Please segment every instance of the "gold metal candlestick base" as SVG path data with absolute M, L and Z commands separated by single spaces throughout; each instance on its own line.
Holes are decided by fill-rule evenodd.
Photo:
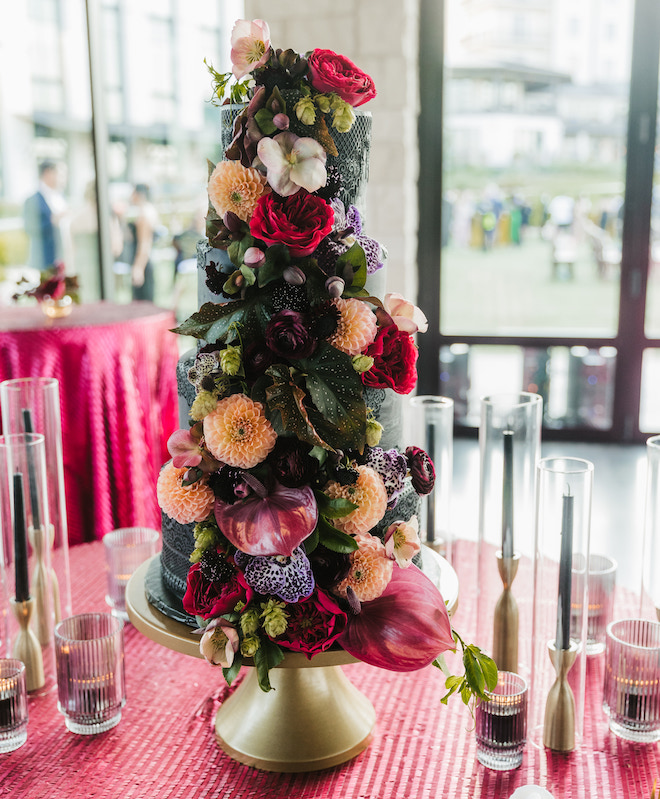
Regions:
M 548 648 L 551 661 L 555 669 L 557 678 L 548 695 L 545 712 L 543 739 L 544 746 L 554 751 L 569 752 L 575 748 L 575 699 L 571 688 L 567 680 L 567 675 L 577 656 L 577 646 L 572 644 L 569 650 L 557 650 L 554 642 L 550 642 Z
M 519 554 L 514 554 L 513 558 L 503 558 L 501 550 L 496 553 L 499 571 L 503 584 L 503 590 L 496 604 L 494 612 L 493 643 L 493 658 L 500 671 L 518 672 L 518 638 L 519 618 L 517 602 L 511 591 L 511 587 L 519 566 Z
M 30 628 L 30 622 L 35 606 L 34 600 L 30 599 L 20 602 L 12 598 L 11 603 L 14 614 L 18 621 L 20 629 L 13 648 L 13 657 L 25 663 L 27 691 L 31 692 L 42 688 L 45 684 L 45 677 L 41 647 L 37 638 Z

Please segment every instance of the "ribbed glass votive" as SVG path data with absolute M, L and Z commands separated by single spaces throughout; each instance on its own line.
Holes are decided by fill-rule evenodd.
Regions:
M 491 769 L 501 771 L 515 769 L 521 765 L 527 736 L 527 682 L 520 676 L 510 672 L 499 672 L 497 686 L 488 699 L 479 703 L 475 711 L 476 723 L 477 761 Z
M 10 752 L 22 746 L 27 739 L 28 710 L 25 666 L 21 661 L 14 659 L 0 659 L 0 753 Z

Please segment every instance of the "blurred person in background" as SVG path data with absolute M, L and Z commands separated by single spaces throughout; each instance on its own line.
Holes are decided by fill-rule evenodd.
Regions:
M 63 242 L 63 225 L 67 212 L 67 203 L 61 191 L 61 187 L 64 181 L 64 168 L 53 161 L 43 161 L 39 167 L 39 183 L 37 191 L 26 200 L 24 206 L 24 218 L 25 230 L 30 240 L 29 257 L 29 265 L 41 271 L 49 267 L 56 261 L 65 258 Z
M 124 233 L 125 239 L 125 247 L 122 259 L 131 264 L 132 300 L 147 300 L 153 303 L 155 286 L 153 267 L 151 259 L 155 233 L 159 223 L 157 211 L 150 201 L 150 191 L 148 185 L 140 183 L 136 185 L 131 196 L 131 208 L 128 215 Z

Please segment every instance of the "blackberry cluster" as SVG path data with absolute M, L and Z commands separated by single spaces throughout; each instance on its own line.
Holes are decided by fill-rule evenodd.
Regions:
M 223 555 L 219 554 L 212 546 L 204 551 L 200 564 L 200 570 L 203 576 L 210 581 L 225 583 L 229 581 L 235 573 L 235 569 L 230 565 Z

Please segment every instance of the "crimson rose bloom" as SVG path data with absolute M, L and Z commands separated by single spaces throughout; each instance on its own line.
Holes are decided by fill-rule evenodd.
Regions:
M 265 338 L 268 348 L 278 356 L 293 359 L 308 358 L 316 348 L 317 342 L 310 330 L 310 322 L 304 315 L 294 310 L 285 309 L 272 316 L 265 330 Z
M 273 193 L 260 197 L 250 222 L 250 231 L 252 235 L 270 245 L 281 243 L 287 246 L 294 257 L 301 257 L 311 254 L 316 248 L 321 240 L 331 232 L 334 219 L 334 213 L 331 207 L 321 198 L 301 189 L 296 194 L 283 198 Z
M 317 588 L 309 597 L 295 604 L 286 605 L 286 610 L 288 617 L 288 623 L 286 631 L 276 639 L 276 643 L 284 648 L 305 653 L 309 660 L 315 654 L 327 650 L 345 629 L 347 621 L 347 614 L 325 593 Z
M 390 388 L 400 394 L 407 394 L 412 391 L 416 383 L 417 375 L 415 366 L 418 355 L 417 349 L 410 334 L 397 328 L 396 323 L 379 328 L 374 342 L 363 353 L 374 358 L 374 363 L 371 369 L 362 374 L 363 383 L 367 386 L 374 388 Z
M 243 574 L 231 566 L 231 572 L 225 582 L 208 580 L 201 572 L 201 564 L 197 563 L 190 567 L 187 578 L 187 588 L 183 600 L 183 606 L 186 612 L 193 616 L 198 615 L 205 619 L 215 617 L 234 610 L 236 603 L 241 601 L 247 604 L 252 598 L 253 591 L 246 583 Z
M 315 89 L 320 92 L 334 92 L 342 99 L 353 107 L 357 107 L 376 97 L 376 91 L 374 83 L 371 77 L 358 68 L 354 63 L 344 56 L 327 49 L 315 49 L 308 58 L 308 66 L 312 84 Z

